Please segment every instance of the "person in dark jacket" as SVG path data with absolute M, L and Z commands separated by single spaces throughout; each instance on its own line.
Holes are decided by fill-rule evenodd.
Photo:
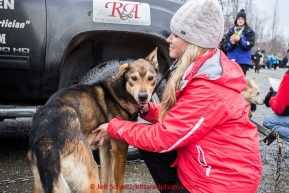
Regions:
M 289 69 L 285 74 L 281 82 L 277 92 L 275 91 L 270 87 L 270 91 L 268 93 L 265 98 L 265 104 L 267 107 L 271 107 L 271 108 L 274 113 L 269 115 L 265 116 L 263 120 L 263 125 L 267 128 L 273 131 L 278 131 L 281 139 L 285 140 L 289 142 L 289 88 L 288 90 L 289 84 Z
M 273 57 L 273 66 L 274 70 L 276 70 L 279 63 L 279 62 L 278 58 L 276 54 L 274 54 Z
M 257 51 L 253 56 L 253 58 L 255 62 L 255 74 L 256 72 L 259 73 L 260 65 L 260 60 L 262 56 L 260 48 L 259 47 Z
M 237 15 L 235 22 L 233 27 L 229 29 L 229 31 L 227 34 L 227 40 L 228 44 L 226 50 L 228 54 L 227 55 L 228 59 L 232 60 L 239 64 L 243 71 L 245 76 L 249 68 L 252 67 L 251 56 L 251 50 L 252 48 L 255 44 L 255 33 L 251 27 L 247 24 L 246 19 L 246 14 L 244 10 L 242 9 Z
M 284 70 L 285 69 L 288 62 L 288 60 L 287 56 L 285 56 L 282 61 L 283 65 Z

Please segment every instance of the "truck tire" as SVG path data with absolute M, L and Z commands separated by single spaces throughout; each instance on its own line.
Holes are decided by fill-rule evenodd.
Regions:
M 106 62 L 104 62 L 91 69 L 80 81 L 79 83 L 86 84 L 90 84 L 99 80 L 101 80 L 105 79 L 110 76 L 115 75 L 118 71 L 120 65 L 127 63 L 131 63 L 135 61 L 136 60 L 128 59 L 126 60 L 113 60 Z M 154 97 L 153 95 L 153 102 L 158 103 L 160 103 L 162 94 L 164 90 L 166 84 L 166 80 L 164 78 L 161 83 L 156 92 L 157 96 L 158 97 Z M 158 82 L 163 77 L 161 73 L 158 73 Z
M 99 80 L 103 80 L 110 76 L 114 75 L 118 72 L 119 66 L 125 63 L 131 63 L 136 60 L 128 59 L 126 60 L 113 60 L 106 62 L 104 62 L 91 69 L 81 80 L 79 83 L 84 84 L 90 84 Z M 166 80 L 164 79 L 163 79 L 155 94 L 152 97 L 152 101 L 155 103 L 160 103 L 162 94 L 166 84 Z M 132 161 L 130 160 L 142 159 L 141 155 L 138 149 L 134 147 L 130 146 L 129 145 L 127 160 Z M 99 163 L 99 153 L 97 149 L 93 152 L 95 160 Z M 158 80 L 159 82 L 162 78 L 162 74 L 158 72 Z M 143 120 L 139 118 L 139 122 L 147 122 Z

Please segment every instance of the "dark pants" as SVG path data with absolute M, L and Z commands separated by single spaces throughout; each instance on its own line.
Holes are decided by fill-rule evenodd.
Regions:
M 260 66 L 260 62 L 257 62 L 256 60 L 255 65 L 255 73 L 258 72 L 259 73 Z
M 239 64 L 242 69 L 245 76 L 246 76 L 246 72 L 247 72 L 250 66 L 245 64 Z
M 158 186 L 161 193 L 189 193 L 189 191 L 184 188 L 179 180 L 177 173 L 177 168 L 175 167 L 170 167 L 177 157 L 177 152 L 175 151 L 164 153 L 149 152 L 142 150 L 140 150 L 140 151 L 147 166 L 151 174 L 156 185 Z

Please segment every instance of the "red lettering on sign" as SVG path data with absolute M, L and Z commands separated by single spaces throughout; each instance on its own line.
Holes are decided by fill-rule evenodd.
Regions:
M 139 17 L 138 17 L 137 13 L 138 15 L 138 5 L 136 4 L 135 3 L 133 8 L 129 13 L 129 14 L 134 13 L 135 13 L 135 18 L 141 18 Z M 127 5 L 133 5 L 131 4 L 127 4 L 124 6 L 124 10 L 127 11 L 126 8 Z
M 132 18 L 132 17 L 134 13 L 134 18 L 141 18 L 138 15 L 138 4 L 126 4 L 123 6 L 124 5 L 120 2 L 109 2 L 105 4 L 105 8 L 109 8 L 109 4 L 112 4 L 112 10 L 111 15 L 108 15 L 112 17 L 117 17 L 116 15 L 116 11 L 121 19 L 125 19 Z M 126 10 L 130 8 L 129 5 L 133 5 L 132 9 L 129 11 L 130 10 Z
M 119 16 L 122 16 L 121 11 L 119 9 L 124 5 L 122 3 L 118 2 L 108 2 L 107 4 L 106 2 L 105 8 L 108 8 L 108 4 L 112 3 L 113 5 L 113 6 L 111 15 L 108 16 L 116 17 L 115 14 L 115 10 L 118 12 Z M 117 5 L 118 3 L 119 7 L 117 7 Z

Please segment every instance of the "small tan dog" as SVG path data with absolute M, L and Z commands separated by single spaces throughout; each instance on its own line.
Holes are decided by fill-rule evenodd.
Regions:
M 254 76 L 251 80 L 247 79 L 247 85 L 246 89 L 242 94 L 245 99 L 251 106 L 251 108 L 249 114 L 249 118 L 253 117 L 252 116 L 252 111 L 253 113 L 256 109 L 256 105 L 263 105 L 264 103 L 264 98 L 260 96 L 260 90 L 256 83 Z

